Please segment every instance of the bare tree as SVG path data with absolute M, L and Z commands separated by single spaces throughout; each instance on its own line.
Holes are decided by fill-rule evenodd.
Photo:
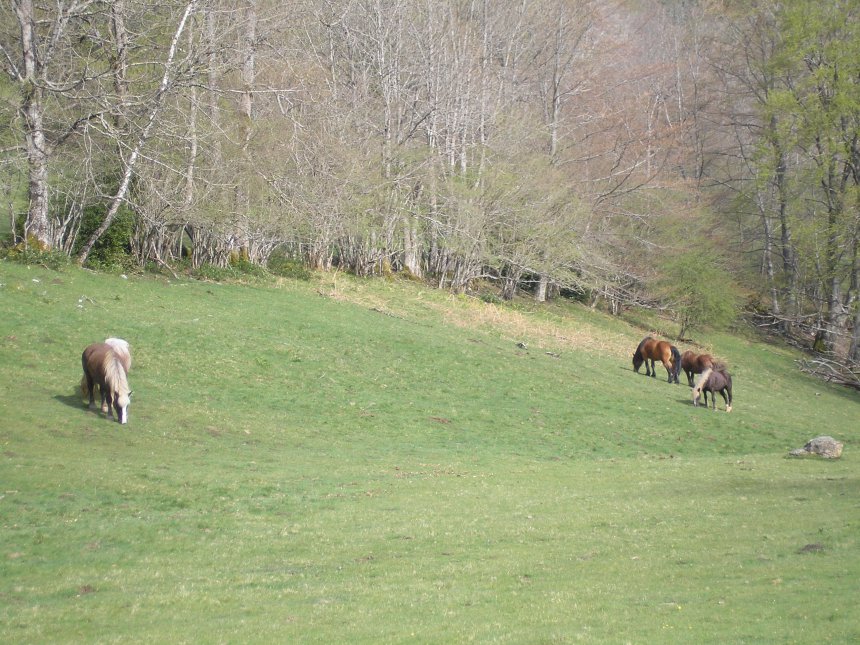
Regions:
M 128 157 L 124 162 L 124 168 L 119 187 L 111 200 L 110 205 L 102 223 L 84 244 L 79 252 L 78 259 L 79 263 L 84 264 L 94 245 L 111 224 L 126 196 L 135 168 L 139 156 L 149 137 L 156 119 L 160 113 L 173 79 L 179 42 L 188 20 L 195 6 L 196 0 L 192 0 L 186 6 L 179 20 L 174 34 L 171 40 L 164 65 L 164 71 L 159 85 L 152 99 L 150 108 L 137 140 Z
M 85 122 L 88 114 L 73 120 L 66 129 L 50 140 L 45 120 L 46 106 L 46 94 L 62 94 L 86 79 L 86 71 L 63 69 L 64 53 L 68 48 L 69 32 L 74 23 L 87 15 L 92 2 L 84 0 L 59 5 L 55 11 L 41 9 L 33 0 L 16 0 L 11 3 L 18 34 L 5 31 L 0 46 L 4 71 L 20 91 L 20 100 L 18 110 L 22 119 L 26 146 L 29 203 L 25 227 L 25 240 L 32 240 L 42 248 L 53 248 L 56 242 L 56 234 L 49 215 L 49 166 L 54 147 Z M 3 20 L 4 24 L 11 26 L 13 21 Z

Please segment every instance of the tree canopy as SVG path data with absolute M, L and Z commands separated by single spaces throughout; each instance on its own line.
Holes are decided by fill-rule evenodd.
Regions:
M 742 292 L 761 323 L 860 360 L 858 169 L 860 42 L 857 2 L 737 2 L 546 0 L 302 0 L 286 5 L 268 0 L 190 0 L 152 4 L 125 0 L 48 5 L 18 0 L 0 8 L 0 108 L 4 113 L 2 178 L 12 223 L 12 243 L 55 249 L 84 261 L 202 265 L 265 264 L 275 252 L 315 269 L 342 268 L 365 276 L 400 270 L 456 292 L 493 280 L 504 299 L 525 291 L 542 300 L 564 292 L 606 302 L 613 312 L 630 305 L 670 308 L 685 328 L 726 320 L 739 306 Z

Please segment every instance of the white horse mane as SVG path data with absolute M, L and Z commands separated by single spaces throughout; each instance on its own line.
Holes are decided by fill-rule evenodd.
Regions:
M 693 394 L 696 398 L 701 392 L 710 375 L 714 370 L 711 368 L 706 368 L 701 374 L 699 379 L 696 383 L 693 389 Z
M 130 346 L 128 342 L 119 338 L 107 338 L 104 343 L 108 345 L 118 354 L 121 361 L 126 372 L 130 371 L 132 360 L 130 350 Z
M 130 391 L 125 368 L 121 358 L 118 354 L 107 352 L 106 351 L 103 364 L 105 376 L 105 380 L 109 385 L 113 389 L 119 394 L 127 397 Z

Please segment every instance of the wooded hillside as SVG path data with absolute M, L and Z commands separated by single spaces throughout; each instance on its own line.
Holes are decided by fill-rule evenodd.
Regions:
M 540 301 L 563 292 L 606 303 L 612 312 L 633 304 L 672 311 L 682 328 L 730 320 L 742 305 L 758 323 L 855 362 L 860 361 L 860 215 L 860 17 L 857 2 L 656 0 L 601 2 L 586 0 L 245 0 L 71 2 L 62 5 L 16 0 L 0 7 L 2 183 L 13 245 L 56 251 L 96 265 L 265 264 L 275 255 L 317 269 L 341 268 L 365 276 L 400 271 L 462 293 L 483 278 L 497 282 L 501 299 L 526 289 Z

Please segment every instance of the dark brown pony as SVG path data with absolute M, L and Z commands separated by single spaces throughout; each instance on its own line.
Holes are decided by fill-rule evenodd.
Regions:
M 731 412 L 732 408 L 732 379 L 724 365 L 719 365 L 714 368 L 708 368 L 703 371 L 699 380 L 692 391 L 693 404 L 697 407 L 700 396 L 704 393 L 705 408 L 707 405 L 707 393 L 711 392 L 712 406 L 714 411 L 716 411 L 716 394 L 719 393 L 723 398 L 726 405 L 726 413 Z
M 647 335 L 640 343 L 633 355 L 633 369 L 638 372 L 644 362 L 646 369 L 646 375 L 656 377 L 655 360 L 660 360 L 668 373 L 668 383 L 679 383 L 678 377 L 681 367 L 681 357 L 677 348 L 667 341 L 659 341 Z M 650 368 L 648 363 L 650 359 Z
M 131 356 L 126 342 L 119 339 L 109 339 L 105 342 L 91 344 L 82 352 L 82 366 L 84 375 L 81 384 L 83 393 L 89 396 L 89 409 L 95 409 L 94 393 L 95 385 L 99 386 L 101 401 L 101 409 L 111 419 L 112 411 L 116 410 L 118 423 L 125 424 L 128 419 L 128 409 L 131 393 L 127 378 L 127 371 L 131 364 Z
M 690 350 L 686 350 L 681 357 L 681 366 L 687 377 L 689 386 L 694 387 L 694 374 L 701 374 L 705 369 L 709 368 L 713 369 L 715 366 L 715 361 L 712 355 L 708 354 L 697 354 Z

